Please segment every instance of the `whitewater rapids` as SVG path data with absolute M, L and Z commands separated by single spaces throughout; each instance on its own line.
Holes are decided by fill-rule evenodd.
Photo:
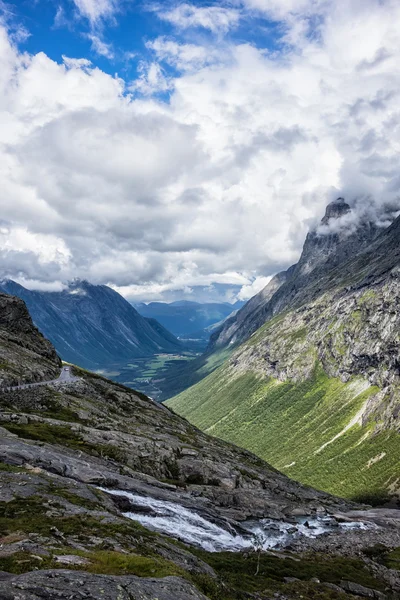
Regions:
M 226 528 L 207 519 L 179 504 L 142 496 L 125 491 L 98 488 L 114 496 L 120 496 L 128 499 L 132 505 L 132 512 L 124 512 L 125 516 L 140 523 L 149 529 L 178 539 L 190 545 L 200 547 L 210 552 L 252 550 L 255 546 L 264 550 L 279 549 L 289 545 L 291 541 L 302 537 L 315 538 L 328 532 L 340 529 L 369 529 L 373 524 L 360 522 L 343 523 L 339 524 L 331 517 L 304 517 L 293 523 L 270 519 L 250 520 L 238 524 L 238 531 L 230 524 L 226 522 Z

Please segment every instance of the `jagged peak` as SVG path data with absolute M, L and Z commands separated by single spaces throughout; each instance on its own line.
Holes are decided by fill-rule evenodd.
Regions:
M 327 225 L 331 219 L 337 219 L 351 212 L 351 208 L 349 204 L 345 200 L 343 197 L 340 197 L 335 200 L 331 202 L 327 205 L 325 214 L 321 222 L 323 225 Z

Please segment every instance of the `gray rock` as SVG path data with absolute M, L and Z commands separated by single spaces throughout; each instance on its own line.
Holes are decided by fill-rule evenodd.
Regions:
M 0 581 L 0 600 L 55 600 L 80 600 L 84 598 L 92 600 L 147 600 L 207 600 L 205 596 L 199 592 L 185 580 L 175 577 L 168 577 L 161 579 L 150 579 L 131 576 L 114 576 L 96 575 L 75 571 L 59 570 L 55 571 L 38 571 L 10 577 L 5 581 Z
M 323 586 L 329 589 L 336 591 L 336 592 L 344 594 L 344 590 L 342 588 L 335 584 L 327 582 L 325 582 L 321 584 L 323 585 Z
M 349 592 L 356 595 L 367 598 L 379 599 L 383 600 L 387 597 L 383 593 L 373 589 L 365 587 L 353 582 L 347 581 L 341 581 L 340 586 L 344 591 Z
M 69 565 L 80 566 L 85 565 L 90 563 L 91 562 L 87 559 L 83 557 L 75 555 L 59 555 L 55 557 L 56 562 L 61 564 L 64 565 Z

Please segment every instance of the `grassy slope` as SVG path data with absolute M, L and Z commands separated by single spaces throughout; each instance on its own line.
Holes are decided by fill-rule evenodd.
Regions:
M 376 388 L 367 388 L 361 380 L 354 380 L 346 384 L 337 379 L 330 378 L 317 366 L 312 377 L 303 383 L 280 383 L 273 379 L 265 380 L 252 373 L 243 374 L 234 378 L 226 366 L 222 366 L 208 377 L 168 402 L 167 405 L 205 431 L 251 450 L 291 477 L 318 488 L 343 496 L 366 499 L 382 498 L 396 478 L 393 474 L 400 471 L 398 451 L 400 436 L 392 432 L 388 432 L 372 435 L 373 424 L 362 426 L 356 423 L 339 437 L 320 451 L 321 447 L 341 432 L 356 415 Z M 371 460 L 380 456 L 384 452 L 386 456 L 370 464 Z

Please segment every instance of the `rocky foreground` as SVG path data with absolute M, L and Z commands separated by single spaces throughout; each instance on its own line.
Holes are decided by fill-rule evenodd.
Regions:
M 367 517 L 379 522 L 380 528 L 364 530 L 336 530 L 314 539 L 299 538 L 281 551 L 261 552 L 261 573 L 255 578 L 257 553 L 253 551 L 212 553 L 149 530 L 125 516 L 126 512 L 139 509 L 110 491 L 128 491 L 139 496 L 176 503 L 228 531 L 239 531 L 244 520 L 268 517 L 277 521 L 295 523 L 298 515 L 336 514 L 340 522 L 354 505 L 291 481 L 249 453 L 207 436 L 163 407 L 101 378 L 76 371 L 81 380 L 63 390 L 47 387 L 3 393 L 0 420 L 1 516 L 0 580 L 0 597 L 17 599 L 56 598 L 98 598 L 100 589 L 103 598 L 183 599 L 198 598 L 297 598 L 300 592 L 304 598 L 329 598 L 354 597 L 355 591 L 392 597 L 400 592 L 398 572 L 389 568 L 393 550 L 400 546 L 400 518 L 385 522 L 381 513 Z M 378 544 L 385 549 L 375 556 L 370 550 Z M 347 582 L 359 587 L 345 593 Z
M 0 598 L 5 600 L 72 599 L 186 600 L 207 598 L 213 600 L 319 598 L 323 600 L 348 597 L 395 598 L 400 592 L 397 549 L 400 545 L 399 519 L 395 513 L 348 515 L 360 507 L 292 481 L 250 453 L 206 435 L 163 406 L 158 405 L 142 395 L 97 376 L 74 368 L 78 380 L 63 387 L 46 386 L 1 393 L 0 422 Z M 0 339 L 1 381 L 11 381 L 17 365 L 26 382 L 35 367 L 46 376 L 59 368 L 59 359 L 36 330 L 18 300 L 3 298 L 7 308 Z M 268 536 L 286 526 L 293 539 L 272 545 L 268 549 L 256 539 L 249 541 L 248 523 L 253 523 L 253 531 L 268 518 Z M 244 540 L 241 552 L 212 552 L 194 535 L 188 543 L 178 525 L 197 532 L 200 525 L 225 549 Z M 166 536 L 150 524 L 160 523 L 160 518 L 148 504 L 165 506 L 178 526 Z M 321 536 L 303 536 L 298 532 L 330 514 L 331 528 Z M 345 521 L 372 521 L 365 529 L 346 529 Z

